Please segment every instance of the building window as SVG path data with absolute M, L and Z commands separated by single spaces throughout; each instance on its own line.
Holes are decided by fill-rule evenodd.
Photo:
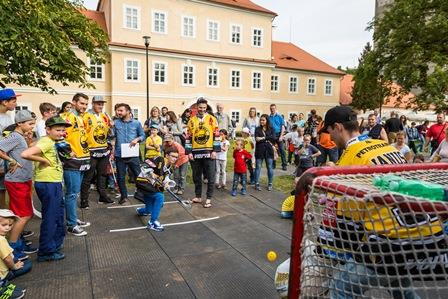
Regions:
M 99 80 L 103 80 L 103 65 L 101 62 L 97 62 L 92 60 L 89 61 L 90 75 L 90 79 Z
M 153 64 L 153 82 L 156 83 L 166 83 L 166 73 L 167 67 L 165 63 L 155 62 Z
M 252 32 L 252 45 L 256 47 L 262 47 L 263 43 L 263 30 L 258 28 L 254 28 Z
M 194 66 L 190 65 L 183 65 L 183 79 L 182 84 L 186 86 L 190 86 L 194 85 Z
M 325 95 L 332 95 L 333 80 L 325 80 Z
M 165 12 L 163 12 L 153 11 L 153 32 L 165 34 L 167 33 L 167 16 Z
M 28 107 L 29 106 L 16 106 L 15 109 L 15 111 L 28 110 L 29 110 Z
M 195 36 L 195 19 L 192 17 L 182 17 L 182 36 L 185 37 L 189 37 L 194 38 Z
M 124 26 L 125 28 L 139 30 L 140 28 L 140 10 L 138 7 L 130 6 L 124 6 Z
M 240 25 L 231 25 L 231 43 L 237 44 L 241 44 L 241 36 L 242 32 L 241 27 Z
M 207 24 L 207 40 L 212 41 L 219 41 L 219 22 L 215 21 L 208 21 Z
M 309 78 L 308 80 L 308 84 L 307 93 L 312 95 L 315 94 L 316 80 L 315 78 Z
M 139 108 L 131 108 L 131 111 L 133 119 L 138 120 L 139 120 Z
M 210 87 L 218 87 L 219 85 L 218 77 L 219 73 L 218 69 L 216 68 L 207 68 L 207 86 Z
M 233 110 L 232 112 L 231 110 L 231 118 L 233 121 L 234 119 L 236 123 L 239 123 L 240 121 L 240 113 L 241 115 L 240 111 Z
M 262 73 L 260 72 L 253 72 L 252 75 L 252 89 L 257 90 L 261 90 L 262 88 Z
M 289 80 L 289 92 L 292 93 L 297 93 L 298 91 L 298 77 L 290 77 Z
M 272 75 L 271 78 L 271 91 L 277 92 L 279 89 L 279 76 L 277 75 Z
M 126 81 L 139 81 L 139 61 L 137 60 L 125 60 L 125 66 L 126 72 L 125 70 L 126 77 Z
M 231 70 L 231 88 L 240 88 L 241 86 L 241 71 L 239 70 Z

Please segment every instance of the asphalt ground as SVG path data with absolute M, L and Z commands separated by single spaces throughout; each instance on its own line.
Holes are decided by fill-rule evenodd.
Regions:
M 64 245 L 65 259 L 57 262 L 36 262 L 36 254 L 30 255 L 34 266 L 31 272 L 13 281 L 16 285 L 27 288 L 27 298 L 277 298 L 274 283 L 275 268 L 287 258 L 290 250 L 291 221 L 281 219 L 279 211 L 285 195 L 275 191 L 257 191 L 248 186 L 248 195 L 231 197 L 229 189 L 223 191 L 215 190 L 212 208 L 206 209 L 195 203 L 190 211 L 173 201 L 169 194 L 165 194 L 165 205 L 161 213 L 160 222 L 166 226 L 164 232 L 154 232 L 143 228 L 148 221 L 147 217 L 137 217 L 135 209 L 141 202 L 133 198 L 125 205 L 105 206 L 96 202 L 98 196 L 95 190 L 90 193 L 90 210 L 80 210 L 78 215 L 82 220 L 91 222 L 87 236 L 79 237 L 67 234 Z M 31 239 L 37 246 L 40 220 L 35 216 L 27 228 L 37 232 Z M 266 252 L 273 250 L 279 255 L 276 261 L 268 262 Z M 190 185 L 183 197 L 191 198 L 193 194 Z

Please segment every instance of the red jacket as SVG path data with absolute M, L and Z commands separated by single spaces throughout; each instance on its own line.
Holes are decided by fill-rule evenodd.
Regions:
M 234 172 L 237 173 L 246 173 L 247 171 L 246 160 L 248 160 L 252 158 L 252 155 L 245 150 L 244 149 L 238 150 L 235 149 L 233 153 L 234 160 Z

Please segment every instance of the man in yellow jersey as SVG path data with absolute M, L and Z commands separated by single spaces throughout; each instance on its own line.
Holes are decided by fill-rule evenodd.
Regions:
M 90 169 L 86 171 L 83 177 L 81 187 L 81 200 L 80 207 L 83 209 L 89 209 L 89 204 L 88 200 L 91 181 L 95 177 L 96 184 L 99 195 L 99 203 L 110 204 L 115 203 L 107 194 L 105 186 L 106 186 L 106 170 L 109 160 L 110 149 L 108 141 L 111 124 L 112 122 L 109 116 L 103 112 L 105 101 L 102 96 L 94 96 L 92 99 L 92 109 L 85 113 L 83 118 L 84 120 L 87 137 L 87 141 L 90 151 Z
M 211 207 L 211 199 L 213 195 L 215 176 L 215 166 L 216 152 L 220 152 L 220 141 L 218 123 L 215 117 L 207 112 L 207 100 L 203 98 L 199 98 L 197 101 L 197 113 L 195 116 L 191 117 L 187 125 L 188 135 L 186 141 L 185 149 L 191 162 L 192 168 L 192 174 L 195 187 L 195 196 L 192 200 L 193 203 L 202 203 L 202 175 L 205 171 L 206 178 L 208 181 L 207 185 L 206 200 L 203 205 L 206 209 Z
M 71 156 L 63 161 L 64 171 L 65 195 L 64 199 L 65 201 L 67 231 L 77 236 L 83 236 L 88 233 L 82 228 L 89 226 L 90 223 L 79 220 L 77 216 L 77 197 L 80 192 L 83 174 L 90 168 L 90 155 L 83 117 L 88 105 L 88 96 L 82 93 L 76 93 L 72 100 L 72 110 L 63 116 L 68 124 L 72 125 L 65 130 L 67 132 L 65 140 L 70 145 L 72 152 Z

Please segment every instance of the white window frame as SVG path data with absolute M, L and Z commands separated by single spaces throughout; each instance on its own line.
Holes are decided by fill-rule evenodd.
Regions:
M 139 120 L 141 110 L 139 106 L 136 106 L 132 105 L 131 108 L 131 112 L 133 116 L 133 119 L 138 120 Z M 137 118 L 135 118 L 135 114 L 134 111 L 137 111 Z
M 314 95 L 316 94 L 317 80 L 315 77 L 309 77 L 307 80 L 307 95 Z M 313 87 L 313 92 L 310 92 L 310 80 L 314 80 Z
M 152 10 L 151 13 L 152 18 L 151 20 L 152 32 L 158 34 L 168 34 L 168 13 L 164 11 L 158 10 Z M 155 18 L 155 14 L 163 14 L 165 17 L 164 23 L 165 21 L 164 31 L 156 31 L 156 27 L 155 24 L 156 20 Z
M 270 91 L 275 93 L 279 93 L 280 87 L 280 76 L 277 74 L 271 74 L 271 89 Z M 272 81 L 273 83 L 272 77 L 275 77 L 273 76 L 277 77 L 277 89 L 275 90 L 272 89 Z
M 288 93 L 295 94 L 299 93 L 299 77 L 297 76 L 289 76 L 288 85 Z M 292 79 L 295 78 L 296 80 L 296 91 L 291 91 L 291 83 L 292 83 L 291 79 Z
M 230 25 L 229 23 L 229 42 L 234 45 L 242 45 L 243 43 L 243 26 L 240 24 L 231 23 Z M 238 26 L 240 29 L 240 38 L 239 43 L 234 42 L 232 41 L 233 31 L 233 26 Z
M 333 91 L 334 87 L 333 80 L 331 79 L 325 79 L 324 84 L 324 95 L 327 96 L 331 96 L 333 95 Z M 331 82 L 331 93 L 327 93 L 327 82 Z
M 207 41 L 218 42 L 220 41 L 220 22 L 215 20 L 209 19 L 207 19 L 206 22 L 206 39 Z M 210 29 L 210 24 L 213 23 L 217 24 L 217 29 L 216 35 L 217 39 L 210 39 L 209 31 Z
M 230 69 L 229 76 L 229 88 L 232 89 L 241 89 L 242 87 L 242 73 L 241 69 Z M 233 71 L 238 72 L 239 72 L 239 74 L 238 78 L 239 86 L 237 87 L 233 87 L 232 84 L 233 75 L 232 73 Z
M 263 28 L 256 27 L 252 27 L 251 30 L 251 46 L 257 48 L 263 48 L 264 44 L 264 32 Z M 260 39 L 260 45 L 255 45 L 255 30 L 260 30 L 261 34 Z
M 196 38 L 196 17 L 193 16 L 183 15 L 181 17 L 181 36 L 187 38 Z M 185 35 L 184 28 L 184 22 L 186 19 L 190 19 L 193 21 L 192 24 L 192 36 L 188 35 Z M 187 25 L 190 26 L 190 24 Z
M 220 85 L 219 80 L 220 82 L 219 77 L 220 72 L 219 68 L 210 66 L 208 67 L 207 68 L 206 77 L 207 87 L 212 88 L 219 88 Z M 216 85 L 210 85 L 209 74 L 210 76 L 210 70 L 216 70 Z
M 152 83 L 155 84 L 166 85 L 168 81 L 168 65 L 166 62 L 158 61 L 153 61 L 152 64 Z M 161 82 L 156 81 L 156 64 L 164 65 L 164 80 L 165 81 Z
M 92 60 L 89 58 L 88 57 L 89 74 L 88 73 L 89 81 L 105 82 L 105 66 L 102 62 L 101 65 L 101 70 L 102 78 L 100 79 L 96 78 L 92 78 L 91 76 L 91 72 L 90 70 L 92 66 Z M 96 71 L 95 72 L 97 75 L 97 69 L 99 66 L 99 64 L 95 64 Z
M 239 124 L 241 122 L 242 112 L 243 111 L 239 110 L 233 109 L 235 110 L 230 110 L 230 114 L 229 115 L 230 119 L 232 119 L 232 113 L 237 113 L 239 114 L 238 117 L 239 118 L 237 122 L 235 123 Z
M 257 108 L 256 112 L 256 116 L 259 117 L 264 113 L 260 110 L 260 112 Z
M 139 59 L 131 58 L 125 58 L 124 61 L 124 81 L 130 83 L 140 83 L 141 79 L 141 62 Z M 138 62 L 137 73 L 138 78 L 137 80 L 127 79 L 127 62 L 129 61 L 136 61 Z
M 133 30 L 140 31 L 141 29 L 141 9 L 139 6 L 135 6 L 131 5 L 123 4 L 123 28 Z M 137 10 L 137 28 L 129 27 L 127 25 L 127 16 L 126 11 L 128 8 Z
M 261 91 L 263 88 L 263 73 L 260 71 L 252 71 L 251 82 L 251 88 L 252 90 Z M 260 82 L 259 83 L 260 87 L 259 88 L 255 88 L 254 85 L 254 78 L 255 80 L 254 76 L 256 73 L 260 74 L 260 79 L 259 77 Z
M 196 67 L 194 65 L 190 64 L 182 64 L 181 67 L 181 82 L 182 86 L 189 87 L 193 87 L 197 84 L 195 84 L 196 80 Z M 193 80 L 192 84 L 188 84 L 184 83 L 184 67 L 192 67 Z

